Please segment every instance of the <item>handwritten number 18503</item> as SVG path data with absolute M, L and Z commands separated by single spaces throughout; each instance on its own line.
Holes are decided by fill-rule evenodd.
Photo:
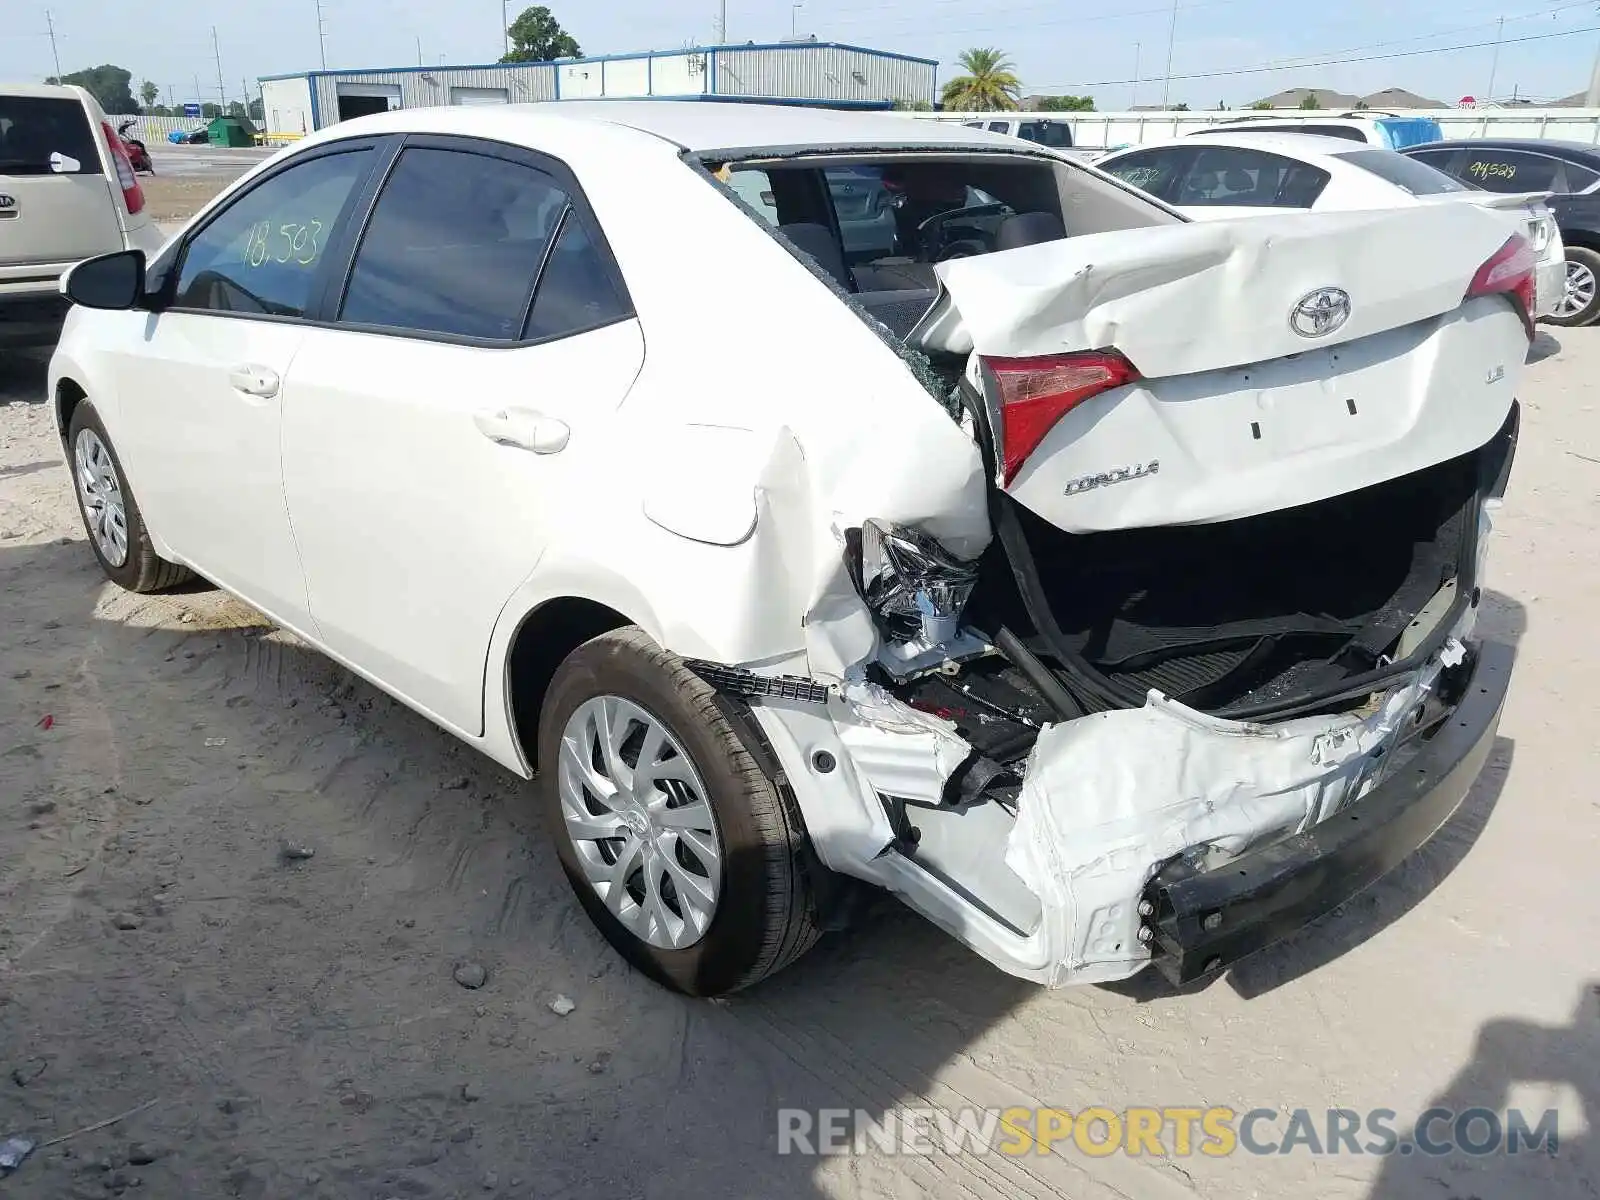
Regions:
M 253 268 L 261 267 L 269 261 L 284 264 L 311 265 L 320 251 L 320 236 L 324 225 L 314 217 L 305 224 L 290 222 L 279 225 L 275 232 L 270 221 L 259 221 L 250 227 L 243 253 L 244 263 Z

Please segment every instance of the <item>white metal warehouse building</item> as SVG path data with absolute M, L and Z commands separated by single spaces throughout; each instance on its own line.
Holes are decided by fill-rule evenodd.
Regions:
M 260 79 L 267 136 L 295 137 L 351 117 L 398 108 L 603 98 L 752 99 L 842 107 L 885 108 L 896 102 L 930 102 L 934 97 L 937 61 L 849 45 L 810 40 L 770 44 L 722 45 L 531 63 L 318 71 Z

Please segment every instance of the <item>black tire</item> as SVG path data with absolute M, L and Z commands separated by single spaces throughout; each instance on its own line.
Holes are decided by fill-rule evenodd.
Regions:
M 818 869 L 797 805 L 749 720 L 636 626 L 600 635 L 576 649 L 557 670 L 540 714 L 538 801 L 574 893 L 603 936 L 635 967 L 669 988 L 695 996 L 716 996 L 748 987 L 789 964 L 811 947 L 819 936 L 814 874 Z M 599 695 L 616 695 L 635 703 L 668 728 L 686 751 L 704 784 L 721 845 L 723 863 L 721 889 L 711 923 L 699 941 L 681 950 L 652 946 L 631 932 L 612 914 L 584 876 L 560 807 L 557 764 L 562 733 L 578 706 Z
M 107 577 L 119 586 L 131 592 L 146 593 L 168 589 L 192 577 L 190 569 L 161 558 L 153 548 L 137 502 L 111 440 L 91 402 L 85 398 L 73 410 L 68 429 L 66 452 L 69 471 L 90 547 Z M 100 547 L 89 519 L 79 481 L 76 452 L 80 435 L 86 430 L 94 433 L 105 446 L 123 499 L 127 530 L 128 548 L 126 559 L 119 565 L 110 561 Z
M 1593 297 L 1584 307 L 1569 315 L 1552 315 L 1544 319 L 1550 324 L 1562 327 L 1580 327 L 1589 325 L 1600 318 L 1600 286 L 1596 286 Z M 1568 246 L 1565 251 L 1566 261 L 1570 264 L 1578 264 L 1587 269 L 1595 280 L 1600 284 L 1600 253 L 1583 246 Z

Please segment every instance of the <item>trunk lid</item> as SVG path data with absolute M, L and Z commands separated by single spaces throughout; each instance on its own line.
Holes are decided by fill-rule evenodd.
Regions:
M 1084 532 L 1229 520 L 1321 500 L 1412 472 L 1479 447 L 1495 434 L 1510 408 L 1528 342 L 1524 323 L 1509 301 L 1497 295 L 1462 303 L 1479 267 L 1507 242 L 1506 217 L 1467 203 L 1378 212 L 1307 214 L 1086 235 L 940 265 L 941 297 L 911 335 L 911 343 L 931 352 L 971 354 L 967 378 L 984 394 L 993 427 L 999 420 L 995 361 L 1115 349 L 1140 376 L 1067 409 L 1000 483 L 1019 502 L 1062 530 Z M 1302 301 L 1342 291 L 1349 315 L 1317 335 L 1295 330 L 1291 318 Z
M 105 171 L 96 129 L 84 104 L 72 97 L 0 94 L 0 198 L 0 254 L 0 281 L 29 277 L 28 270 L 40 265 L 56 267 L 123 247 L 116 205 Z M 63 171 L 52 168 L 52 154 L 71 160 Z

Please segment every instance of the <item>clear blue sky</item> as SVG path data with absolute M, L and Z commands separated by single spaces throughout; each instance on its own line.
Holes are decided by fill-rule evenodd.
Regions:
M 1488 89 L 1493 51 L 1489 47 L 1323 66 L 1298 64 L 1493 42 L 1499 17 L 1506 18 L 1494 92 L 1551 99 L 1586 87 L 1600 31 L 1517 42 L 1512 40 L 1600 26 L 1600 3 L 1569 0 L 1463 0 L 1457 5 L 1379 0 L 1304 5 L 1272 0 L 1180 0 L 1171 98 L 1197 108 L 1240 104 L 1289 86 L 1309 85 L 1359 94 L 1394 85 L 1449 102 Z M 940 59 L 942 80 L 963 48 L 993 45 L 1011 56 L 1028 92 L 1090 92 L 1102 110 L 1129 104 L 1138 48 L 1141 104 L 1161 100 L 1171 0 L 1017 0 L 1009 5 L 980 0 L 809 0 L 796 11 L 783 0 L 732 0 L 728 8 L 729 39 L 767 41 L 798 33 Z M 0 40 L 0 79 L 38 80 L 54 72 L 45 13 L 53 17 L 63 71 L 112 61 L 171 90 L 176 100 L 194 99 L 196 76 L 204 99 L 216 99 L 218 86 L 209 25 L 217 24 L 224 89 L 232 99 L 259 75 L 317 68 L 319 59 L 314 0 L 225 0 L 175 9 L 92 0 L 6 0 L 6 36 Z M 426 61 L 476 63 L 495 60 L 502 49 L 500 0 L 323 0 L 329 67 L 403 65 Z M 718 0 L 613 0 L 605 5 L 554 2 L 551 9 L 589 54 L 707 43 L 714 38 Z M 1269 66 L 1271 71 L 1180 78 Z

